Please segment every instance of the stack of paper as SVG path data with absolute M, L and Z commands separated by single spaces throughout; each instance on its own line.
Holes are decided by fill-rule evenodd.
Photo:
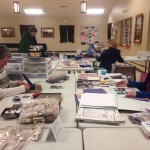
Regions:
M 94 122 L 111 123 L 117 123 L 124 122 L 124 120 L 120 115 L 118 111 L 117 106 L 116 95 L 114 94 L 108 94 L 104 93 L 100 94 L 96 93 L 83 93 L 81 97 L 81 98 L 78 111 L 76 118 L 78 120 L 82 120 L 90 122 Z
M 76 118 L 78 120 L 83 120 L 87 122 L 94 122 L 109 123 L 120 124 L 118 123 L 124 122 L 124 120 L 120 115 L 120 114 L 117 109 L 109 108 L 101 109 L 85 108 L 79 108 Z
M 80 101 L 81 99 L 81 95 L 82 97 L 83 93 L 95 93 L 102 94 L 107 93 L 104 89 L 100 88 L 95 88 L 91 89 L 87 88 L 89 89 L 83 89 L 83 92 L 77 92 L 75 95 L 75 100 L 77 105 L 79 106 Z
M 114 94 L 106 94 L 90 93 L 84 93 L 81 97 L 80 105 L 78 106 L 83 107 L 98 108 L 117 108 L 117 106 L 116 95 Z

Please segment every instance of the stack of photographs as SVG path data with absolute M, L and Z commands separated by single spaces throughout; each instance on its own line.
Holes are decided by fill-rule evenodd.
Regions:
M 98 81 L 77 81 L 77 88 L 79 89 L 92 88 L 100 87 L 100 82 Z

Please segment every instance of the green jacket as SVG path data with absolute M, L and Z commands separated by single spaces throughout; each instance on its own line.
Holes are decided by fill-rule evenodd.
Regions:
M 19 44 L 18 52 L 21 53 L 28 53 L 28 49 L 29 50 L 31 45 L 35 45 L 33 36 L 27 31 L 26 30 L 23 34 Z

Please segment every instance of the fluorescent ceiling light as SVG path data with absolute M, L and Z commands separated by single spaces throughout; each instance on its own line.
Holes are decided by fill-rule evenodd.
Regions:
M 103 14 L 104 13 L 104 9 L 87 9 L 87 14 Z
M 30 14 L 33 15 L 31 14 L 36 15 L 43 14 L 44 13 L 42 9 L 26 9 L 23 11 L 27 14 Z
M 87 2 L 86 2 L 83 0 L 81 3 L 81 13 L 84 14 L 86 13 L 87 9 Z
M 14 13 L 17 14 L 21 13 L 20 12 L 19 7 L 19 2 L 13 2 L 14 9 Z

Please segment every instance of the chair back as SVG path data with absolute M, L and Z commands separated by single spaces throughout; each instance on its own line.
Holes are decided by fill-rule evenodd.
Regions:
M 136 81 L 136 67 L 134 66 L 115 66 L 114 73 L 120 73 L 124 75 L 128 78 L 130 78 L 135 81 Z

